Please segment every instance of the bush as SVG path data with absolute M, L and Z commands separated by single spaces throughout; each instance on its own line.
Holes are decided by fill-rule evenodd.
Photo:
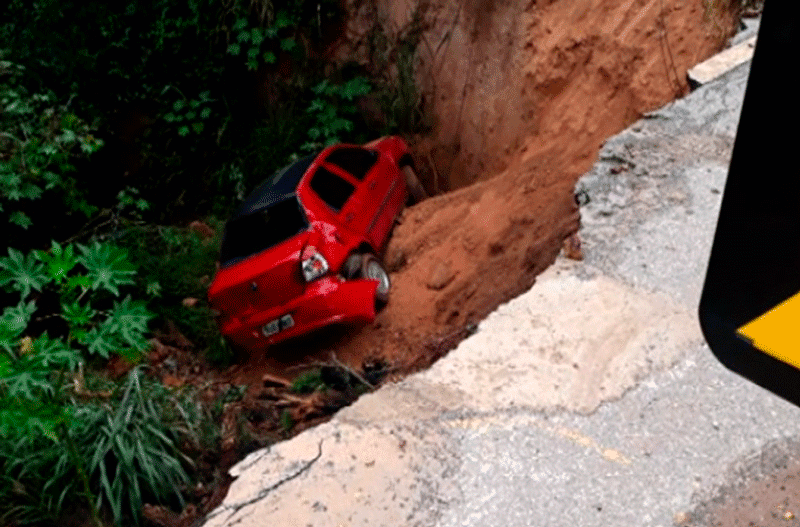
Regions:
M 16 246 L 30 237 L 29 229 L 33 226 L 46 229 L 51 236 L 54 230 L 63 231 L 64 226 L 84 222 L 98 211 L 98 207 L 88 201 L 87 189 L 76 176 L 76 165 L 98 150 L 104 143 L 95 137 L 92 127 L 78 117 L 50 91 L 32 91 L 22 80 L 26 68 L 4 60 L 0 52 L 0 217 L 9 227 L 10 242 Z M 64 217 L 59 226 L 52 225 L 52 217 Z
M 213 237 L 205 238 L 188 228 L 145 226 L 131 227 L 122 232 L 117 239 L 118 243 L 128 250 L 139 271 L 136 281 L 140 290 L 150 292 L 152 310 L 158 319 L 173 321 L 181 332 L 199 349 L 205 350 L 207 358 L 213 363 L 220 366 L 229 365 L 233 358 L 232 352 L 221 336 L 206 301 L 208 285 L 216 270 L 222 226 L 215 219 L 208 219 L 214 233 Z M 193 305 L 184 305 L 185 299 L 196 299 L 197 303 Z
M 78 497 L 85 496 L 81 478 L 76 478 L 75 457 L 81 461 L 77 471 L 82 473 L 92 493 L 92 504 L 98 510 L 109 511 L 114 525 L 138 524 L 143 503 L 182 505 L 182 491 L 190 480 L 191 461 L 177 449 L 182 441 L 199 442 L 197 409 L 189 400 L 146 378 L 139 367 L 129 373 L 125 383 L 108 398 L 83 402 L 76 399 L 81 393 L 64 394 L 69 401 L 69 418 L 63 425 L 59 442 L 39 435 L 33 438 L 18 428 L 0 437 L 0 505 L 0 520 L 27 523 L 56 521 L 73 507 Z
M 58 514 L 67 504 L 84 503 L 99 524 L 98 509 L 105 504 L 110 504 L 117 522 L 123 513 L 119 483 L 104 485 L 102 475 L 109 476 L 107 462 L 130 472 L 128 478 L 146 478 L 149 486 L 136 487 L 135 492 L 151 492 L 158 498 L 165 493 L 142 464 L 147 456 L 161 455 L 152 445 L 131 450 L 122 439 L 123 426 L 138 426 L 162 441 L 161 449 L 171 446 L 152 421 L 131 421 L 139 403 L 145 404 L 144 398 L 134 400 L 130 394 L 138 385 L 129 384 L 121 403 L 127 409 L 122 413 L 114 412 L 106 427 L 101 422 L 101 409 L 79 404 L 68 389 L 80 365 L 121 354 L 134 361 L 149 346 L 145 336 L 151 316 L 144 304 L 128 295 L 119 300 L 125 288 L 134 284 L 135 268 L 128 260 L 126 251 L 111 244 L 96 242 L 90 245 L 61 245 L 53 241 L 50 251 L 32 251 L 27 254 L 9 248 L 7 257 L 0 258 L 0 285 L 17 304 L 3 308 L 0 330 L 0 473 L 7 484 L 0 491 L 7 495 L 0 502 L 0 515 L 19 521 L 32 521 L 44 514 Z M 103 434 L 110 427 L 115 453 L 95 459 L 99 436 L 94 435 L 84 449 L 81 442 L 85 434 Z M 164 457 L 167 471 L 175 470 L 175 463 Z M 128 505 L 134 504 L 134 497 L 129 497 Z

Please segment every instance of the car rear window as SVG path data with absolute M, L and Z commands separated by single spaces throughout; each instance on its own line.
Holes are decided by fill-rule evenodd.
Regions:
M 222 266 L 228 266 L 289 239 L 310 227 L 307 220 L 296 197 L 292 197 L 276 203 L 268 207 L 234 218 L 227 223 L 221 249 L 220 261 Z
M 327 156 L 326 161 L 339 167 L 351 174 L 359 180 L 363 180 L 366 174 L 376 163 L 378 156 L 377 152 L 355 147 L 343 147 L 335 150 Z
M 316 171 L 310 182 L 311 189 L 324 201 L 337 212 L 339 212 L 356 188 L 347 181 L 334 174 L 320 166 Z

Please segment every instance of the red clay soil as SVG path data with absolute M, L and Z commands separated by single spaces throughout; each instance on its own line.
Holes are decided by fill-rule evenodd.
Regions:
M 416 67 L 423 106 L 436 120 L 432 132 L 414 142 L 417 169 L 428 191 L 457 189 L 431 198 L 405 211 L 386 250 L 386 262 L 393 275 L 390 303 L 370 327 L 340 329 L 252 356 L 228 374 L 238 384 L 257 384 L 264 373 L 292 376 L 297 364 L 330 360 L 332 349 L 340 361 L 357 369 L 366 359 L 382 359 L 402 372 L 427 366 L 467 335 L 474 325 L 499 305 L 530 288 L 536 276 L 553 262 L 565 240 L 579 229 L 579 212 L 573 197 L 575 182 L 593 163 L 604 139 L 618 132 L 645 113 L 687 93 L 686 70 L 719 50 L 731 33 L 736 16 L 724 9 L 707 10 L 704 0 L 467 0 L 457 4 L 443 0 L 396 2 L 381 0 L 350 5 L 354 15 L 339 48 L 339 55 L 366 61 L 369 54 L 367 37 L 359 29 L 375 18 L 400 38 L 408 32 L 415 9 L 422 29 Z

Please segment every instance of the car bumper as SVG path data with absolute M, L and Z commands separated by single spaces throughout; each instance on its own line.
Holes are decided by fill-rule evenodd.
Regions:
M 270 345 L 311 332 L 322 327 L 336 323 L 355 323 L 368 324 L 375 320 L 375 294 L 378 283 L 372 280 L 342 280 L 337 277 L 326 277 L 308 284 L 304 295 L 280 306 L 242 318 L 236 317 L 223 322 L 220 327 L 221 333 L 243 348 L 253 351 L 263 350 Z M 279 331 L 270 335 L 265 334 L 265 326 L 278 320 Z M 291 324 L 288 323 L 287 315 L 291 316 Z

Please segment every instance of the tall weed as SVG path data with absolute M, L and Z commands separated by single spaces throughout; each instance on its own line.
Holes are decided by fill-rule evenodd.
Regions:
M 157 503 L 175 507 L 183 504 L 182 493 L 191 479 L 193 464 L 178 448 L 183 441 L 199 446 L 200 441 L 199 410 L 189 397 L 180 395 L 145 377 L 141 368 L 135 368 L 111 397 L 81 401 L 75 393 L 70 395 L 70 415 L 63 432 L 83 462 L 82 468 L 89 483 L 97 510 L 106 511 L 114 525 L 138 524 L 143 503 Z M 84 492 L 66 441 L 56 441 L 40 436 L 31 436 L 18 428 L 0 437 L 0 521 L 27 524 L 54 521 L 74 509 Z

